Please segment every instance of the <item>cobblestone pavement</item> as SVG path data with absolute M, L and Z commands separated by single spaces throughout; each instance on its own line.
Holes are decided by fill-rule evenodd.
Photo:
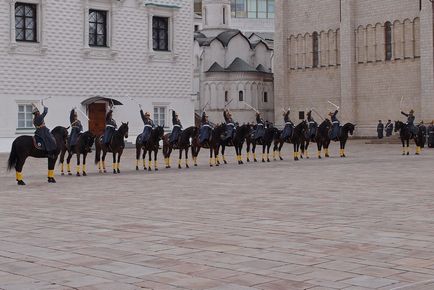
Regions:
M 433 181 L 434 151 L 425 150 L 422 156 L 400 156 L 400 145 L 365 145 L 360 141 L 350 141 L 347 158 L 313 159 L 296 162 L 291 160 L 237 166 L 231 154 L 231 164 L 209 169 L 204 151 L 198 168 L 161 170 L 157 172 L 134 171 L 133 151 L 128 151 L 121 166 L 123 172 L 118 176 L 97 174 L 94 165 L 89 165 L 89 177 L 57 176 L 57 184 L 46 184 L 46 161 L 29 159 L 23 173 L 28 186 L 17 188 L 13 173 L 7 173 L 2 165 L 0 171 L 0 289 L 101 289 L 105 290 L 154 289 L 270 290 L 277 289 L 434 289 L 434 190 Z M 7 155 L 0 155 L 0 164 L 5 164 Z M 336 157 L 337 147 L 334 143 L 332 152 Z M 288 146 L 285 155 L 290 156 Z

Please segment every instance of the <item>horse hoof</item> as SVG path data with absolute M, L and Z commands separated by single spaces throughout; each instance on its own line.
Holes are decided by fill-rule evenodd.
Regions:
M 63 172 L 62 171 L 61 176 L 64 176 L 66 174 Z
M 310 157 L 306 157 L 306 159 L 310 159 Z
M 151 171 L 152 171 L 152 168 L 150 167 L 146 170 Z
M 346 158 L 346 155 L 345 154 L 341 157 Z
M 324 156 L 327 158 L 331 157 L 327 154 L 327 155 Z
M 218 163 L 217 162 L 216 167 L 219 167 L 221 165 Z
M 156 168 L 155 167 L 155 171 L 158 171 L 160 169 Z
M 186 168 L 190 168 L 189 165 L 186 165 Z
M 227 162 L 228 161 L 224 160 L 224 164 L 227 164 Z
M 270 159 L 267 159 L 267 162 L 270 162 Z
M 210 163 L 210 167 L 213 167 L 212 163 L 211 165 Z
M 195 167 L 199 166 L 197 165 L 199 164 L 194 164 Z
M 180 165 L 178 165 L 178 169 L 182 169 L 182 166 Z
M 257 162 L 257 159 L 254 159 L 254 162 Z
M 406 155 L 410 155 L 410 153 L 408 151 Z
M 21 186 L 25 186 L 26 185 L 24 181 L 20 180 L 18 182 L 17 180 L 17 185 Z
M 72 173 L 70 172 L 68 172 L 68 176 L 72 176 Z
M 250 159 L 247 158 L 246 161 L 249 162 L 250 162 Z
M 83 176 L 87 176 L 87 173 L 85 172 L 82 173 Z
M 117 169 L 117 173 L 120 174 L 121 173 L 119 169 Z
M 281 156 L 280 159 L 282 162 L 284 160 Z
M 56 183 L 56 180 L 54 178 L 50 177 L 49 179 L 48 177 L 48 183 Z
M 77 172 L 76 175 L 78 177 L 82 176 L 80 174 L 80 173 Z
M 322 157 L 320 156 L 318 156 L 318 159 L 322 159 Z
M 107 173 L 106 169 L 105 171 L 104 169 L 103 173 Z
M 240 161 L 240 164 L 243 165 L 245 163 L 242 161 Z
M 139 171 L 139 167 L 137 165 L 136 167 L 136 171 Z
M 294 158 L 295 161 L 299 161 L 299 158 L 295 157 L 297 158 Z
M 115 170 L 113 170 L 113 174 L 117 174 L 117 171 Z

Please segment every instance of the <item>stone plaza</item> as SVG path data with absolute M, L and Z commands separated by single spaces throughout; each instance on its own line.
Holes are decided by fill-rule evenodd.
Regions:
M 121 164 L 122 175 L 98 175 L 94 164 L 88 164 L 89 177 L 57 176 L 57 185 L 46 184 L 46 160 L 29 159 L 23 171 L 27 187 L 16 187 L 13 172 L 6 172 L 4 165 L 0 169 L 0 289 L 84 289 L 88 290 L 173 289 L 251 290 L 292 289 L 434 289 L 434 230 L 433 149 L 424 149 L 422 156 L 401 156 L 400 145 L 367 144 L 363 141 L 350 140 L 346 159 L 337 158 L 337 144 L 332 144 L 332 158 L 319 160 L 314 158 L 297 162 L 291 160 L 289 146 L 285 147 L 284 161 L 237 165 L 233 156 L 228 154 L 229 165 L 211 168 L 207 165 L 207 152 L 201 152 L 199 167 L 179 170 L 161 168 L 159 172 L 134 171 L 133 151 L 127 150 Z M 1 154 L 0 164 L 6 164 L 7 155 Z

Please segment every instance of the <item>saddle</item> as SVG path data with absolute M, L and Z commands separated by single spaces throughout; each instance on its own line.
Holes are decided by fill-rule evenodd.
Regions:
M 36 149 L 42 151 L 46 151 L 46 147 L 44 142 L 42 138 L 40 136 L 36 135 L 34 136 L 33 137 L 33 143 Z

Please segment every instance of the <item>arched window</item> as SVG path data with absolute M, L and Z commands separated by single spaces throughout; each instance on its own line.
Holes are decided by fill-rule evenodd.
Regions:
M 318 33 L 316 32 L 314 32 L 312 36 L 312 41 L 313 63 L 313 67 L 316 68 L 319 66 L 319 44 Z
M 226 103 L 229 101 L 228 92 L 229 91 L 225 91 L 225 93 L 224 98 Z
M 386 22 L 385 25 L 385 60 L 388 61 L 392 60 L 392 26 L 391 22 Z
M 244 101 L 244 92 L 243 91 L 239 91 L 239 101 Z
M 264 92 L 263 98 L 263 102 L 266 103 L 268 102 L 268 93 L 266 92 Z
M 226 9 L 227 8 L 223 7 L 223 24 L 226 24 Z

